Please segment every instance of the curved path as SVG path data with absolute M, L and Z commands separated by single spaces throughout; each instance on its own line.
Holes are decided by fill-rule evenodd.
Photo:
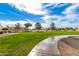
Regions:
M 51 37 L 44 40 L 39 43 L 33 48 L 32 51 L 28 54 L 28 56 L 59 56 L 60 54 L 59 50 L 58 50 L 58 47 L 57 44 L 59 40 L 62 40 L 68 44 L 74 47 L 79 48 L 79 35 L 62 35 L 62 36 L 55 36 L 55 37 Z M 72 39 L 72 40 L 69 40 L 69 39 Z M 70 38 L 68 39 L 68 38 Z M 78 38 L 77 37 L 78 37 Z M 72 38 L 73 38 L 73 39 Z M 75 39 L 75 40 L 74 40 Z

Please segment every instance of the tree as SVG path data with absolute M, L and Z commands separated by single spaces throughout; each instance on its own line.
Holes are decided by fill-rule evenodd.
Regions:
M 6 27 L 9 28 L 8 24 Z
M 38 22 L 35 24 L 35 28 L 38 30 L 42 28 L 41 24 Z
M 28 28 L 33 25 L 30 23 L 25 23 L 24 25 L 26 28 L 28 32 Z
M 53 23 L 50 24 L 50 29 L 53 30 L 55 30 L 55 24 Z
M 20 31 L 21 25 L 22 24 L 18 23 L 14 25 L 16 26 L 15 27 L 16 31 Z

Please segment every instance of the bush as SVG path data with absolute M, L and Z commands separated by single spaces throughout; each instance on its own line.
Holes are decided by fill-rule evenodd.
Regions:
M 11 31 L 8 31 L 8 33 L 11 33 Z
M 0 34 L 3 34 L 3 31 L 0 31 Z
M 4 31 L 4 33 L 7 33 L 7 31 Z
M 2 28 L 2 30 L 8 30 L 8 28 Z

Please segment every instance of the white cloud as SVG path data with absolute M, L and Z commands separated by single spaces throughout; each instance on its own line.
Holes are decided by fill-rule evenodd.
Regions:
M 68 27 L 66 26 L 72 27 L 77 26 L 79 22 L 78 22 L 75 24 L 70 24 L 69 21 L 74 20 L 79 18 L 77 13 L 75 13 L 76 10 L 79 6 L 79 4 L 74 4 L 70 6 L 67 8 L 66 9 L 64 12 L 61 12 L 66 15 L 64 16 L 58 15 L 60 16 L 56 15 L 50 16 L 48 15 L 48 11 L 43 9 L 45 7 L 47 7 L 53 5 L 55 6 L 51 8 L 61 7 L 67 4 L 49 4 L 43 7 L 41 4 L 42 3 L 32 3 L 28 2 L 26 3 L 22 2 L 20 3 L 13 3 L 9 5 L 15 6 L 17 9 L 33 14 L 39 15 L 43 15 L 45 16 L 41 18 L 46 22 L 42 23 L 42 25 L 45 29 L 46 28 L 50 26 L 50 23 L 54 22 L 55 23 L 57 27 Z M 7 25 L 7 24 L 11 25 L 19 22 L 20 23 L 24 24 L 24 23 L 28 21 L 15 21 L 17 22 L 14 21 L 0 21 L 1 22 L 4 24 L 2 25 Z M 33 23 L 33 27 L 31 28 L 35 28 L 34 27 L 35 22 L 28 20 L 29 22 Z M 63 19 L 67 19 L 68 20 L 63 22 L 60 20 L 65 20 Z
M 79 4 L 75 3 L 77 4 L 74 4 L 66 9 L 63 13 L 66 14 L 74 14 L 77 9 L 78 7 L 79 9 Z
M 23 3 L 13 3 L 9 5 L 15 6 L 17 9 L 24 11 L 28 13 L 39 15 L 44 15 L 48 13 L 47 10 L 44 10 L 42 4 L 40 3 L 35 3 L 25 2 L 27 3 L 21 2 Z
M 58 28 L 60 25 L 60 21 L 62 18 L 62 16 L 52 15 L 54 16 L 45 15 L 45 16 L 41 18 L 44 20 L 43 27 L 46 28 L 50 27 L 50 25 L 53 21 L 55 23 Z
M 78 23 L 76 24 L 70 24 L 69 21 L 73 20 L 78 19 L 78 16 L 75 12 L 75 11 L 77 8 L 78 6 L 79 8 L 79 4 L 73 4 L 73 5 L 69 7 L 63 12 L 62 13 L 66 14 L 66 16 L 62 16 L 58 15 L 60 16 L 56 15 L 50 16 L 48 15 L 48 11 L 47 10 L 43 10 L 43 8 L 46 7 L 53 5 L 55 6 L 51 8 L 61 7 L 67 4 L 52 4 L 52 3 L 44 6 L 44 7 L 41 5 L 41 3 L 35 3 L 37 4 L 31 3 L 17 3 L 19 4 L 14 3 L 14 4 L 10 4 L 14 6 L 15 5 L 15 7 L 19 9 L 20 10 L 26 11 L 26 12 L 39 15 L 45 15 L 45 16 L 41 18 L 46 22 L 42 23 L 42 25 L 45 29 L 46 28 L 50 26 L 50 23 L 54 22 L 55 23 L 57 27 L 68 27 L 66 26 L 72 27 L 78 25 Z M 68 20 L 63 22 L 60 20 L 65 20 L 63 19 L 67 19 Z M 33 26 L 34 28 L 34 25 Z
M 57 4 L 55 3 L 48 3 L 48 4 L 44 6 L 44 8 Z
M 73 4 L 67 8 L 66 9 L 64 12 L 61 13 L 65 14 L 65 16 L 57 15 L 52 15 L 54 16 L 47 15 L 42 18 L 42 19 L 46 22 L 42 24 L 47 26 L 45 27 L 49 27 L 51 22 L 54 22 L 57 28 L 58 27 L 78 27 L 79 25 L 79 16 L 78 12 L 76 12 L 79 7 L 79 4 Z M 54 7 L 58 7 L 56 4 Z M 59 7 L 63 6 L 65 5 L 61 5 Z M 75 23 L 70 23 L 72 21 Z M 57 20 L 56 21 L 56 19 L 57 19 Z M 64 22 L 64 20 L 65 20 L 65 21 Z
M 51 6 L 52 9 L 65 6 L 66 5 L 68 4 L 66 3 L 61 3 L 63 4 L 59 3 L 50 3 L 46 5 L 45 4 L 44 8 Z
M 54 22 L 56 27 L 79 27 L 79 19 L 78 19 L 79 17 L 76 14 L 72 14 L 72 15 L 60 16 L 60 15 L 59 16 L 58 15 L 53 15 L 53 16 L 44 16 L 43 19 L 44 20 L 43 27 L 45 27 L 46 28 L 50 26 L 51 23 Z M 73 22 L 76 21 L 75 23 L 70 23 L 70 21 L 73 21 Z M 77 21 L 76 20 L 77 20 Z
M 39 15 L 45 15 L 49 13 L 49 11 L 43 8 L 51 6 L 53 7 L 51 8 L 61 7 L 67 4 L 54 3 L 50 3 L 44 6 L 42 6 L 42 3 L 33 3 L 29 1 L 26 1 L 26 4 L 23 0 L 21 3 L 15 3 L 15 2 L 11 4 L 10 5 L 14 6 L 18 9 L 22 11 L 24 11 L 28 13 Z M 52 6 L 52 5 L 53 5 L 54 6 Z
M 19 3 L 24 2 L 26 2 L 24 3 L 29 2 L 34 2 L 47 3 L 78 3 L 79 1 L 79 0 L 0 0 L 0 2 L 5 3 L 13 3 L 13 2 L 18 3 L 21 2 Z
M 79 12 L 77 12 L 79 7 L 79 4 L 75 3 L 77 4 L 74 4 L 67 8 L 63 13 L 64 14 L 67 16 L 63 17 L 69 21 L 67 22 L 72 21 L 78 20 L 75 22 L 77 23 L 70 24 L 70 22 L 67 26 L 79 27 Z
M 27 19 L 26 21 L 21 21 L 23 20 L 17 21 L 16 21 L 4 20 L 6 21 L 2 20 L 0 20 L 0 22 L 1 26 L 6 27 L 7 25 L 11 27 L 14 27 L 16 25 L 14 24 L 20 23 L 23 28 L 25 23 L 29 23 L 33 24 L 33 26 L 29 28 L 33 28 L 35 23 L 35 22 L 32 21 Z

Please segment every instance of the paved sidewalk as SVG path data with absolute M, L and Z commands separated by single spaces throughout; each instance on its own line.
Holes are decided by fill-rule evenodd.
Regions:
M 33 50 L 29 53 L 29 56 L 33 56 L 31 55 L 38 56 L 49 56 L 56 55 L 60 55 L 60 54 L 57 48 L 57 43 L 54 42 L 56 41 L 52 38 L 48 38 L 46 39 L 38 44 L 38 45 L 35 46 Z

